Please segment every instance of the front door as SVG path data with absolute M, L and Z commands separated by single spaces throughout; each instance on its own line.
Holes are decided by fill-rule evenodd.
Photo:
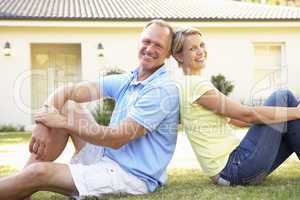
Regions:
M 50 94 L 52 94 L 55 89 L 61 86 L 71 83 L 75 83 L 81 80 L 81 48 L 80 44 L 31 44 L 31 61 L 32 65 L 31 70 L 32 70 L 31 85 L 31 106 L 32 110 L 39 108 L 44 102 Z

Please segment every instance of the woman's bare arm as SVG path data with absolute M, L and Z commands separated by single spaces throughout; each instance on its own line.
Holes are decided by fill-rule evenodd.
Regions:
M 277 107 L 261 106 L 253 107 L 241 104 L 230 99 L 221 93 L 214 90 L 210 90 L 196 100 L 198 104 L 218 114 L 234 119 L 242 121 L 247 123 L 260 124 L 269 124 L 283 122 L 291 120 L 300 119 L 300 107 Z
M 235 119 L 229 119 L 228 124 L 234 125 L 234 126 L 242 128 L 248 127 L 252 124 L 248 123 Z

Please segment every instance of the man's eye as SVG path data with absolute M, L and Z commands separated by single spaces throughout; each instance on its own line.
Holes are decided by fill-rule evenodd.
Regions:
M 158 49 L 161 49 L 163 47 L 157 44 L 154 46 Z

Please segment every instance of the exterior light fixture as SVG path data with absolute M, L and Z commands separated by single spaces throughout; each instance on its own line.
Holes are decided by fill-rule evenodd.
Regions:
M 6 42 L 4 46 L 3 52 L 4 54 L 4 56 L 10 56 L 11 54 L 11 46 L 9 42 Z
M 104 57 L 104 49 L 102 43 L 99 43 L 98 45 L 97 52 L 99 57 Z

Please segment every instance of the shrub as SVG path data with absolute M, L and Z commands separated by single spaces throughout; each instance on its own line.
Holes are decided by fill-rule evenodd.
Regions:
M 0 126 L 0 132 L 23 132 L 25 131 L 25 127 L 26 126 L 20 125 L 5 124 L 1 125 Z
M 125 71 L 121 69 L 117 68 L 112 68 L 110 69 L 105 72 L 104 71 L 104 76 L 117 74 L 121 74 L 125 73 Z
M 211 77 L 211 81 L 214 86 L 222 93 L 227 96 L 233 91 L 234 87 L 234 86 L 231 81 L 227 81 L 224 75 L 220 74 L 219 74 L 215 76 L 213 76 Z
M 99 101 L 97 104 L 95 109 L 91 111 L 92 114 L 94 118 L 97 122 L 98 123 L 105 126 L 109 125 L 110 120 L 115 106 L 115 102 L 113 99 L 109 98 L 105 98 L 100 100 Z M 125 71 L 122 70 L 117 68 L 112 68 L 104 73 L 104 76 L 116 74 L 121 74 L 125 72 Z
M 115 106 L 115 101 L 112 99 L 108 98 L 104 98 L 99 101 L 95 109 L 91 111 L 92 114 L 94 118 L 98 124 L 105 125 L 105 126 L 109 125 L 110 120 L 112 115 L 113 110 Z

